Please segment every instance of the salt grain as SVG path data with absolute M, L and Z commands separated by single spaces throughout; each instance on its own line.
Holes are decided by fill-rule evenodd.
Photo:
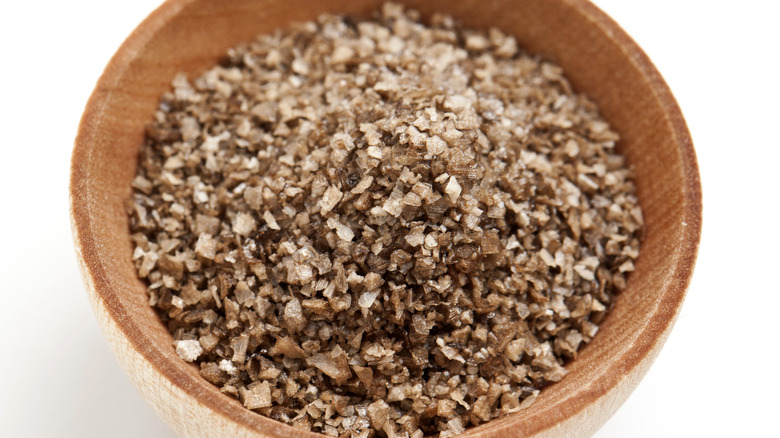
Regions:
M 254 230 L 256 226 L 254 218 L 249 214 L 243 213 L 239 213 L 236 217 L 233 224 L 233 231 L 238 234 L 243 236 L 247 236 Z
M 458 199 L 462 191 L 462 188 L 455 177 L 453 175 L 449 180 L 446 187 L 445 186 L 445 191 L 449 197 L 452 203 L 455 203 Z
M 272 213 L 269 211 L 265 211 L 263 215 L 263 218 L 266 223 L 268 227 L 274 230 L 279 230 L 281 229 Z
M 176 353 L 184 360 L 188 362 L 192 362 L 198 359 L 203 352 L 203 349 L 199 341 L 195 340 L 179 340 L 175 341 L 176 349 Z
M 342 199 L 343 194 L 338 188 L 334 186 L 330 186 L 325 192 L 322 197 L 320 201 L 320 208 L 321 206 L 320 214 L 325 215 L 331 211 L 338 203 Z

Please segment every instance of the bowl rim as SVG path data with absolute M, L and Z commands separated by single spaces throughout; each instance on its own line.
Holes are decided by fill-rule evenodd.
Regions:
M 95 306 L 102 307 L 136 352 L 172 384 L 192 398 L 228 420 L 255 429 L 258 433 L 273 430 L 281 436 L 320 437 L 324 435 L 298 430 L 238 406 L 228 403 L 220 395 L 197 390 L 200 382 L 190 382 L 189 377 L 178 374 L 174 365 L 153 349 L 144 329 L 132 319 L 111 285 L 110 276 L 99 257 L 101 243 L 96 238 L 94 228 L 100 225 L 93 222 L 88 196 L 82 191 L 90 174 L 79 164 L 92 160 L 90 145 L 98 133 L 102 122 L 101 115 L 126 65 L 154 38 L 158 30 L 183 9 L 198 0 L 168 0 L 150 14 L 127 38 L 110 60 L 90 97 L 80 122 L 72 156 L 69 188 L 71 228 L 83 277 Z M 614 390 L 626 374 L 647 361 L 652 361 L 665 340 L 678 315 L 693 273 L 701 235 L 702 201 L 701 185 L 696 156 L 686 122 L 668 86 L 647 55 L 621 27 L 595 5 L 586 0 L 560 0 L 561 5 L 569 8 L 611 37 L 648 83 L 662 106 L 672 128 L 683 174 L 683 232 L 679 239 L 680 245 L 669 252 L 675 269 L 670 274 L 663 301 L 657 305 L 650 319 L 652 323 L 643 327 L 640 336 L 650 336 L 653 341 L 641 344 L 608 366 L 599 371 L 600 386 L 604 389 L 597 398 Z M 566 399 L 567 406 L 564 421 L 584 413 L 593 400 Z M 529 435 L 543 434 L 554 428 L 562 419 L 538 416 Z M 477 433 L 510 433 L 506 422 L 492 421 L 479 426 Z M 614 372 L 619 365 L 622 371 Z

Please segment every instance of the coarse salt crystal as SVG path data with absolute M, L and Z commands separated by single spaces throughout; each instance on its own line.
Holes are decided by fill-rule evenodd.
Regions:
M 453 95 L 447 97 L 443 103 L 444 108 L 452 111 L 456 113 L 461 113 L 472 107 L 471 106 L 471 101 L 467 98 L 463 96 L 459 95 Z
M 336 64 L 340 64 L 345 63 L 354 57 L 355 53 L 353 49 L 347 46 L 342 45 L 335 48 L 331 56 L 331 63 Z
M 447 147 L 447 143 L 442 139 L 438 136 L 432 136 L 426 140 L 426 150 L 429 155 L 435 156 L 440 154 L 444 152 Z
M 333 209 L 338 203 L 342 199 L 343 193 L 335 186 L 329 186 L 323 195 L 320 201 L 321 214 L 325 215 Z
M 232 361 L 228 359 L 222 359 L 219 363 L 218 368 L 219 366 L 219 369 L 227 373 L 232 376 L 236 375 L 238 370 L 237 369 L 234 365 Z
M 370 308 L 373 304 L 378 295 L 379 295 L 380 291 L 378 290 L 364 292 L 359 298 L 358 303 L 361 308 Z
M 232 227 L 234 232 L 240 235 L 244 236 L 248 236 L 255 228 L 256 224 L 254 218 L 250 214 L 244 213 L 239 213 L 236 217 L 233 223 Z
M 455 176 L 451 176 L 448 183 L 445 188 L 445 191 L 448 195 L 451 201 L 451 202 L 455 203 L 458 199 L 462 191 L 462 188 L 458 182 Z
M 265 211 L 263 215 L 263 218 L 268 226 L 270 228 L 274 230 L 281 230 L 281 229 L 272 213 L 269 211 Z
M 554 258 L 549 252 L 546 248 L 542 248 L 539 254 L 542 260 L 546 265 L 550 267 L 554 267 L 558 265 L 557 264 Z
M 361 180 L 351 191 L 351 193 L 356 194 L 361 194 L 369 188 L 373 182 L 374 178 L 370 175 L 365 175 Z
M 337 218 L 333 216 L 327 219 L 327 224 L 329 228 L 334 230 L 340 239 L 347 241 L 351 241 L 354 237 L 354 232 L 349 226 L 342 223 Z
M 586 266 L 580 264 L 576 264 L 573 268 L 575 272 L 580 275 L 583 279 L 587 281 L 591 281 L 595 279 L 594 273 L 587 268 Z
M 181 297 L 177 296 L 174 295 L 171 300 L 171 304 L 175 307 L 179 309 L 183 309 L 184 307 L 184 301 Z
M 405 237 L 406 242 L 412 247 L 416 247 L 422 245 L 424 240 L 424 232 L 423 234 L 424 227 L 420 226 L 421 227 L 416 227 L 412 229 L 411 233 L 407 234 Z
M 212 236 L 206 233 L 201 233 L 196 243 L 195 248 L 195 253 L 205 258 L 212 259 L 216 256 L 216 241 L 212 237 Z
M 381 148 L 377 146 L 373 145 L 367 148 L 366 151 L 369 156 L 381 160 L 383 157 L 383 153 Z
M 203 353 L 203 349 L 198 340 L 181 340 L 175 341 L 176 347 L 176 353 L 184 360 L 188 362 L 192 362 L 198 359 L 199 356 Z
M 242 397 L 244 400 L 244 406 L 250 409 L 257 409 L 271 406 L 272 402 L 271 389 L 268 381 L 264 381 L 262 382 L 257 382 L 246 388 L 242 388 Z

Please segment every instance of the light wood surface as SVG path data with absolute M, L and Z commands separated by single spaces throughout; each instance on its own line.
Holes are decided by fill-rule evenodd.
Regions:
M 636 269 L 593 342 L 567 367 L 569 374 L 560 382 L 544 390 L 531 408 L 470 430 L 464 436 L 497 437 L 541 436 L 586 436 L 594 433 L 631 393 L 646 372 L 668 336 L 682 303 L 695 261 L 701 229 L 701 190 L 695 154 L 685 122 L 669 89 L 644 53 L 614 22 L 585 0 L 536 0 L 436 1 L 403 1 L 428 16 L 435 11 L 447 12 L 473 28 L 497 27 L 516 36 L 521 47 L 562 65 L 576 90 L 587 94 L 599 104 L 602 114 L 623 137 L 619 147 L 633 167 L 647 226 L 646 235 Z M 200 377 L 195 366 L 184 363 L 173 350 L 171 337 L 148 304 L 143 284 L 136 277 L 124 204 L 129 195 L 146 122 L 150 121 L 160 95 L 169 89 L 174 74 L 185 71 L 191 78 L 213 65 L 229 47 L 296 20 L 309 20 L 326 11 L 364 17 L 382 3 L 375 0 L 278 1 L 238 0 L 223 2 L 204 0 L 171 0 L 152 13 L 129 37 L 110 62 L 91 97 L 81 121 L 73 155 L 70 192 L 73 234 L 88 295 L 98 320 L 118 360 L 145 399 L 181 437 L 317 437 L 253 413 Z

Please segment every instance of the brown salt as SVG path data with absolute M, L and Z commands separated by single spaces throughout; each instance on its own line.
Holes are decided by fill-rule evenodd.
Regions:
M 449 16 L 434 16 L 429 26 L 420 23 L 418 13 L 387 3 L 372 21 L 356 22 L 328 14 L 232 49 L 224 62 L 193 81 L 179 75 L 162 99 L 142 150 L 129 213 L 138 275 L 148 281 L 149 300 L 172 333 L 179 356 L 200 366 L 202 376 L 254 411 L 301 428 L 335 436 L 444 437 L 531 405 L 542 387 L 565 377 L 564 364 L 592 339 L 638 255 L 642 216 L 628 169 L 614 148 L 618 138 L 585 97 L 573 93 L 560 68 L 520 51 L 514 39 L 495 29 L 485 32 L 460 28 Z

